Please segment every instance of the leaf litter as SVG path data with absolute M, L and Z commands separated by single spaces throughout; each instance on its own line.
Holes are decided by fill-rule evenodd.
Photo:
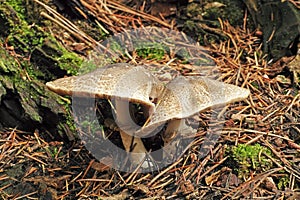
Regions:
M 217 66 L 220 73 L 219 80 L 247 88 L 251 90 L 251 95 L 247 100 L 226 106 L 222 111 L 224 127 L 220 130 L 218 125 L 221 121 L 209 122 L 211 111 L 204 112 L 194 119 L 203 122 L 203 128 L 200 128 L 185 154 L 175 162 L 160 171 L 142 174 L 137 170 L 131 173 L 119 172 L 95 160 L 80 141 L 68 142 L 50 140 L 37 131 L 29 133 L 14 129 L 8 129 L 0 134 L 0 194 L 3 199 L 38 199 L 42 197 L 56 199 L 90 199 L 94 198 L 105 199 L 171 199 L 175 198 L 198 199 L 234 199 L 257 198 L 271 199 L 275 198 L 300 199 L 300 161 L 299 157 L 300 149 L 299 143 L 300 139 L 300 101 L 299 86 L 291 82 L 284 84 L 276 79 L 276 75 L 288 64 L 281 60 L 273 64 L 266 61 L 263 56 L 260 38 L 254 32 L 250 32 L 246 27 L 240 28 L 233 27 L 226 21 L 220 21 L 222 34 L 227 36 L 228 40 L 219 42 L 206 47 Z M 154 22 L 166 27 L 174 27 L 172 22 L 146 14 L 143 10 L 136 11 L 114 1 L 98 1 L 92 1 L 98 6 L 91 6 L 90 1 L 82 1 L 85 9 L 89 10 L 99 22 L 104 23 L 113 32 L 118 32 L 129 25 L 133 28 L 145 24 Z M 229 149 L 240 144 L 254 145 L 258 144 L 270 150 L 272 156 L 262 153 L 257 156 L 259 160 L 263 157 L 272 162 L 272 167 L 264 172 L 258 168 L 248 167 L 249 175 L 239 176 L 238 171 L 240 167 L 231 155 L 225 152 Z M 48 10 L 42 16 L 61 26 L 87 49 L 99 43 L 67 19 L 39 1 L 34 1 Z M 210 122 L 211 132 L 220 132 L 220 137 L 217 144 L 208 147 L 208 154 L 202 157 L 200 147 L 208 130 L 204 127 Z M 170 66 L 184 73 L 194 73 L 193 66 L 173 62 Z M 71 40 L 64 43 L 72 49 Z M 153 62 L 164 63 L 171 60 L 167 59 Z M 139 60 L 139 62 L 149 62 L 149 60 Z M 288 79 L 292 74 L 284 74 Z M 82 15 L 86 12 L 78 10 Z

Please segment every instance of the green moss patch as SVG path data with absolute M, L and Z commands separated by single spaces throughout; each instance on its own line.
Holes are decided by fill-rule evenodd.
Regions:
M 232 147 L 227 151 L 228 155 L 232 158 L 234 162 L 235 170 L 237 173 L 239 177 L 247 177 L 249 176 L 251 172 L 256 171 L 257 173 L 265 171 L 272 168 L 272 161 L 267 157 L 271 157 L 272 155 L 271 151 L 265 147 L 262 146 L 258 144 L 253 145 L 239 144 L 239 145 Z

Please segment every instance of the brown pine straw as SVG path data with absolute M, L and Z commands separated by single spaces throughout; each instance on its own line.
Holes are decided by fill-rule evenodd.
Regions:
M 284 85 L 275 79 L 276 74 L 284 67 L 279 62 L 274 64 L 268 63 L 262 55 L 260 38 L 248 30 L 245 22 L 242 28 L 234 28 L 226 21 L 219 20 L 222 28 L 218 31 L 227 36 L 228 40 L 212 44 L 207 48 L 211 53 L 211 57 L 218 67 L 219 80 L 251 89 L 251 96 L 245 101 L 229 105 L 222 110 L 222 114 L 226 118 L 220 122 L 225 124 L 223 128 L 219 128 L 218 122 L 211 122 L 211 128 L 221 136 L 217 144 L 209 147 L 209 153 L 201 158 L 201 145 L 207 132 L 205 129 L 200 129 L 195 136 L 194 140 L 185 154 L 175 162 L 160 171 L 142 174 L 138 173 L 139 167 L 132 173 L 123 173 L 99 164 L 79 141 L 70 146 L 60 141 L 48 141 L 40 132 L 28 133 L 14 129 L 3 131 L 0 135 L 0 183 L 9 180 L 12 182 L 0 187 L 1 197 L 5 199 L 37 198 L 42 195 L 40 188 L 46 188 L 52 195 L 54 199 L 86 199 L 90 198 L 107 199 L 127 199 L 131 198 L 148 199 L 173 199 L 186 198 L 194 199 L 209 198 L 211 194 L 220 194 L 215 198 L 230 199 L 239 199 L 252 198 L 271 199 L 277 197 L 288 198 L 289 194 L 297 196 L 299 189 L 300 174 L 299 167 L 300 161 L 299 156 L 300 150 L 297 135 L 300 135 L 300 97 L 298 89 L 291 85 Z M 141 26 L 145 23 L 156 23 L 168 27 L 172 26 L 165 21 L 161 21 L 140 11 L 136 11 L 114 1 L 82 1 L 83 5 L 97 18 L 99 24 L 105 24 L 103 31 L 119 32 L 127 26 Z M 273 156 L 264 155 L 273 162 L 273 167 L 266 171 L 252 171 L 251 175 L 235 185 L 221 169 L 225 167 L 233 172 L 237 166 L 229 165 L 230 155 L 226 154 L 226 149 L 239 144 L 254 144 L 258 143 L 272 151 Z M 47 5 L 37 0 L 34 1 L 46 10 L 41 15 L 62 27 L 75 38 L 89 47 L 99 45 L 97 41 Z M 170 56 L 161 61 L 150 61 L 135 57 L 137 62 L 169 63 L 175 69 L 189 69 L 188 73 L 193 73 L 193 66 L 174 62 Z M 23 195 L 15 194 L 9 194 L 5 192 L 22 182 L 35 186 L 36 190 Z M 285 188 L 280 190 L 275 183 L 276 191 L 267 187 L 263 183 L 268 179 L 277 180 L 284 176 L 288 177 L 289 183 Z M 25 168 L 25 172 L 18 176 L 12 176 L 9 172 L 19 166 Z M 210 112 L 203 112 L 198 117 L 206 126 L 209 121 Z M 216 173 L 220 173 L 214 182 L 207 184 L 205 178 L 209 177 Z M 76 8 L 81 15 L 87 18 L 88 16 L 84 10 Z M 57 149 L 57 153 L 53 156 L 53 148 Z M 300 4 L 296 1 L 291 1 L 296 5 Z

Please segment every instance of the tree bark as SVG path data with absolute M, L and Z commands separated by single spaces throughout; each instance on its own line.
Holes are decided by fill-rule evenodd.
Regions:
M 39 131 L 45 133 L 53 139 L 57 136 L 74 140 L 73 132 L 74 128 L 70 114 L 68 100 L 57 95 L 46 88 L 44 83 L 50 80 L 67 74 L 68 69 L 63 69 L 63 66 L 69 65 L 70 69 L 78 67 L 74 63 L 65 59 L 67 51 L 48 33 L 43 31 L 38 25 L 28 23 L 33 16 L 38 14 L 32 11 L 31 15 L 22 15 L 16 11 L 16 5 L 12 6 L 5 1 L 0 1 L 0 39 L 1 37 L 0 59 L 0 129 L 9 128 L 15 128 L 26 131 Z

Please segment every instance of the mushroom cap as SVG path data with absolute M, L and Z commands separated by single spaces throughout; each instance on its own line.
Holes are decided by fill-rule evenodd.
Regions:
M 105 99 L 119 99 L 141 104 L 153 109 L 155 105 L 150 100 L 150 98 L 156 98 L 157 95 L 163 87 L 162 83 L 143 67 L 130 65 L 126 63 L 119 63 L 100 68 L 86 74 L 58 79 L 53 81 L 45 83 L 48 88 L 58 94 L 79 97 L 87 97 Z
M 70 77 L 58 79 L 54 81 L 45 84 L 51 90 L 61 95 L 70 95 L 81 97 L 86 97 L 106 99 L 112 99 L 114 98 L 144 105 L 150 110 L 150 117 L 144 127 L 136 131 L 136 135 L 141 137 L 149 134 L 158 127 L 168 121 L 174 119 L 180 119 L 189 117 L 208 108 L 246 99 L 250 93 L 249 89 L 242 88 L 234 85 L 228 84 L 204 77 L 193 76 L 187 77 L 179 76 L 165 84 L 159 81 L 152 73 L 142 66 L 135 66 L 124 63 L 120 63 L 107 66 L 86 74 L 75 77 Z M 157 104 L 152 103 L 150 98 L 157 99 Z
M 147 125 L 141 129 L 136 132 L 136 135 L 143 136 L 148 134 L 167 121 L 173 119 L 178 119 L 187 118 L 193 115 L 212 107 L 217 107 L 226 104 L 238 101 L 245 99 L 249 96 L 250 92 L 248 89 L 242 88 L 231 84 L 227 84 L 219 81 L 204 77 L 187 76 L 185 77 L 181 76 L 175 78 L 166 85 L 164 90 L 155 108 L 155 112 L 151 115 Z

